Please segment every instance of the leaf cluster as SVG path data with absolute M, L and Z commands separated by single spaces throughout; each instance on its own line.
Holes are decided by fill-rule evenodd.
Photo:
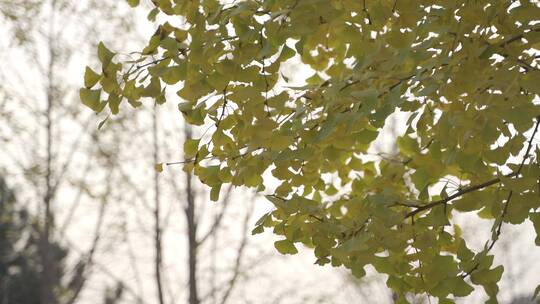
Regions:
M 470 295 L 474 285 L 482 286 L 490 298 L 488 303 L 495 303 L 503 267 L 494 265 L 490 252 L 499 237 L 503 223 L 519 224 L 530 219 L 540 235 L 540 150 L 535 148 L 540 112 L 537 100 L 540 86 L 538 3 L 531 1 L 455 1 L 399 0 L 366 1 L 348 0 L 246 0 L 225 4 L 216 0 L 153 0 L 154 6 L 148 18 L 163 20 L 145 48 L 133 58 L 125 61 L 101 44 L 97 52 L 103 68 L 98 72 L 87 69 L 81 100 L 96 113 L 108 108 L 115 115 L 124 101 L 137 108 L 146 97 L 160 104 L 175 98 L 167 97 L 172 89 L 182 101 L 177 105 L 185 120 L 193 126 L 211 125 L 211 140 L 189 139 L 184 146 L 186 154 L 185 169 L 193 172 L 212 189 L 212 199 L 217 200 L 222 183 L 265 190 L 267 185 L 261 175 L 268 171 L 281 183 L 268 198 L 277 208 L 259 219 L 253 233 L 262 233 L 266 227 L 284 237 L 274 245 L 282 254 L 295 254 L 298 242 L 314 249 L 317 265 L 344 266 L 360 278 L 368 264 L 388 276 L 387 285 L 399 295 L 398 302 L 405 303 L 407 293 L 426 294 L 439 298 L 439 303 L 453 303 L 455 298 Z M 398 110 L 410 113 L 403 136 L 398 139 L 399 154 L 390 159 L 366 161 L 370 144 L 377 138 L 388 116 Z M 459 212 L 476 212 L 480 218 L 493 220 L 492 236 L 478 253 L 469 248 L 453 218 Z M 282 72 L 289 60 L 299 60 L 314 71 L 301 87 L 291 87 Z M 139 1 L 128 1 L 135 7 Z

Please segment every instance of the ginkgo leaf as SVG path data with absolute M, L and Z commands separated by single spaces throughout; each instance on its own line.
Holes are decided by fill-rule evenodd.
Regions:
M 257 226 L 253 229 L 252 230 L 251 234 L 254 235 L 259 234 L 264 232 L 264 227 L 262 225 L 258 225 L 260 226 Z
M 80 90 L 80 98 L 83 104 L 91 109 L 96 112 L 100 112 L 100 107 L 101 89 L 96 90 L 92 90 L 84 88 Z
M 529 218 L 533 224 L 536 234 L 535 242 L 537 246 L 540 246 L 540 213 L 531 213 L 529 216 Z
M 128 4 L 132 7 L 135 7 L 139 5 L 139 0 L 127 0 Z
M 84 83 L 86 88 L 89 89 L 93 87 L 94 85 L 98 83 L 101 78 L 101 75 L 98 74 L 88 67 L 86 67 L 84 78 Z
M 185 63 L 184 63 L 177 66 L 175 66 L 167 67 L 161 76 L 161 78 L 166 84 L 173 85 L 186 78 L 186 67 Z
M 98 56 L 103 66 L 103 69 L 107 69 L 112 60 L 115 55 L 115 53 L 114 53 L 107 48 L 103 42 L 100 42 L 98 46 Z
M 215 202 L 219 200 L 219 198 L 221 187 L 221 183 L 216 185 L 215 185 L 212 187 L 211 188 L 210 195 L 210 199 Z
M 112 114 L 115 115 L 119 113 L 119 108 L 121 101 L 121 97 L 117 95 L 113 94 L 109 94 L 108 101 L 107 99 L 107 104 L 108 104 Z
M 294 254 L 298 253 L 298 251 L 293 243 L 287 240 L 279 240 L 281 241 L 276 241 L 274 244 L 275 248 L 282 254 Z
M 198 151 L 198 147 L 200 140 L 201 139 L 186 139 L 185 143 L 184 144 L 184 152 L 186 159 L 188 159 L 194 157 Z
M 485 269 L 474 272 L 471 276 L 471 281 L 476 284 L 482 285 L 486 285 L 491 283 L 495 283 L 499 281 L 501 277 L 504 270 L 504 267 L 501 265 L 489 270 Z

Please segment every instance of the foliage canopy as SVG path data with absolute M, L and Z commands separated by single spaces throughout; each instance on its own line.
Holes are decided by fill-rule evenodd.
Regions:
M 177 106 L 189 125 L 210 125 L 210 138 L 188 139 L 185 144 L 185 170 L 190 170 L 212 189 L 212 199 L 217 199 L 222 184 L 227 183 L 264 190 L 267 185 L 262 176 L 267 171 L 282 182 L 268 198 L 277 207 L 258 221 L 253 233 L 269 228 L 285 238 L 274 245 L 282 254 L 296 254 L 295 242 L 314 248 L 316 263 L 347 267 L 355 275 L 362 278 L 366 264 L 388 275 L 387 285 L 399 295 L 399 302 L 407 303 L 405 295 L 427 293 L 445 304 L 471 293 L 475 284 L 483 287 L 494 304 L 503 267 L 494 265 L 490 251 L 499 237 L 503 223 L 518 224 L 530 219 L 540 235 L 540 167 L 538 163 L 540 152 L 534 141 L 539 122 L 540 66 L 538 52 L 540 45 L 539 5 L 536 1 L 324 0 L 246 0 L 225 4 L 217 0 L 152 0 L 155 6 L 148 19 L 162 21 L 144 49 L 127 59 L 100 45 L 97 53 L 103 68 L 97 73 L 88 67 L 80 99 L 94 111 L 117 113 L 123 100 L 137 108 L 143 98 L 151 98 L 160 104 L 175 98 L 167 94 L 174 91 L 182 100 Z M 404 135 L 398 139 L 399 154 L 374 161 L 365 157 L 388 117 L 398 109 L 411 114 Z M 470 250 L 453 218 L 456 213 L 475 211 L 479 217 L 493 220 L 492 235 L 481 251 Z M 302 87 L 290 87 L 282 69 L 285 62 L 298 59 L 313 70 Z M 127 0 L 134 7 L 139 0 Z

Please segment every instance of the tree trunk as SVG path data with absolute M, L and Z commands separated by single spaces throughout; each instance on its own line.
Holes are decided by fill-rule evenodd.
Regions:
M 161 229 L 160 220 L 161 205 L 160 198 L 159 173 L 156 169 L 154 173 L 154 197 L 155 201 L 154 220 L 155 255 L 154 266 L 157 291 L 159 304 L 164 304 L 164 300 L 162 282 L 162 241 L 161 237 L 162 233 Z M 157 164 L 159 160 L 159 145 L 158 138 L 157 115 L 157 107 L 155 105 L 153 115 L 153 126 L 152 130 L 153 142 L 153 152 L 154 163 Z
M 195 215 L 195 195 L 192 183 L 192 176 L 190 172 L 186 172 L 186 195 L 187 205 L 185 209 L 187 222 L 188 244 L 188 257 L 189 279 L 189 304 L 199 304 L 200 302 L 198 294 L 197 271 L 197 225 Z M 185 134 L 186 139 L 191 137 L 191 129 L 186 125 Z
M 54 93 L 55 88 L 54 83 L 54 68 L 56 56 L 53 43 L 53 37 L 55 1 L 51 0 L 51 17 L 48 41 L 49 61 L 47 68 L 47 78 L 48 82 L 46 96 L 46 109 L 45 113 L 46 123 L 46 167 L 45 180 L 44 211 L 43 226 L 40 230 L 39 237 L 39 253 L 41 261 L 42 270 L 40 280 L 40 300 L 41 304 L 54 304 L 58 302 L 53 290 L 57 281 L 56 266 L 56 261 L 51 244 L 51 231 L 54 225 L 51 207 L 54 192 L 52 180 L 52 161 L 53 157 L 52 144 L 53 131 L 52 120 L 53 103 L 55 98 Z

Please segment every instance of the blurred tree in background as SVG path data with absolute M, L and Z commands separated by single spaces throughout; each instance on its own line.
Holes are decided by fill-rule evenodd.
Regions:
M 36 226 L 36 219 L 18 202 L 14 193 L 8 186 L 3 178 L 0 178 L 0 299 L 0 303 L 11 303 L 32 304 L 43 303 L 40 299 L 40 275 L 42 268 L 38 251 L 40 238 L 39 231 Z M 56 289 L 60 289 L 60 282 L 63 275 L 63 264 L 67 251 L 56 244 L 52 244 L 50 250 L 54 260 L 55 281 L 50 283 Z
M 18 204 L 26 217 L 13 217 L 9 224 L 13 228 L 18 224 L 19 234 L 9 235 L 13 246 L 25 246 L 14 251 L 19 265 L 12 265 L 8 268 L 16 272 L 13 276 L 8 276 L 11 296 L 24 296 L 26 303 L 73 303 L 77 301 L 92 273 L 94 255 L 99 244 L 110 187 L 90 192 L 86 179 L 90 170 L 98 171 L 96 167 L 90 168 L 90 164 L 100 161 L 107 165 L 100 172 L 108 179 L 115 165 L 109 149 L 94 128 L 89 128 L 90 115 L 82 115 L 74 104 L 74 93 L 77 83 L 70 80 L 69 73 L 73 73 L 74 63 L 87 53 L 90 46 L 87 42 L 100 27 L 97 21 L 101 18 L 119 17 L 117 4 L 106 4 L 94 1 L 83 1 L 77 2 L 60 0 L 42 1 L 22 0 L 18 1 L 0 1 L 0 10 L 4 36 L 1 42 L 1 58 L 7 62 L 0 70 L 0 97 L 1 142 L 4 148 L 0 153 L 5 179 L 9 178 L 14 192 L 18 192 Z M 92 236 L 77 245 L 87 247 L 81 249 L 70 244 L 66 234 L 72 224 L 72 216 L 82 200 L 98 201 Z M 125 28 L 126 20 L 119 18 L 118 28 Z M 18 303 L 24 299 L 8 298 L 9 303 Z M 83 116 L 87 116 L 86 123 L 79 121 Z

